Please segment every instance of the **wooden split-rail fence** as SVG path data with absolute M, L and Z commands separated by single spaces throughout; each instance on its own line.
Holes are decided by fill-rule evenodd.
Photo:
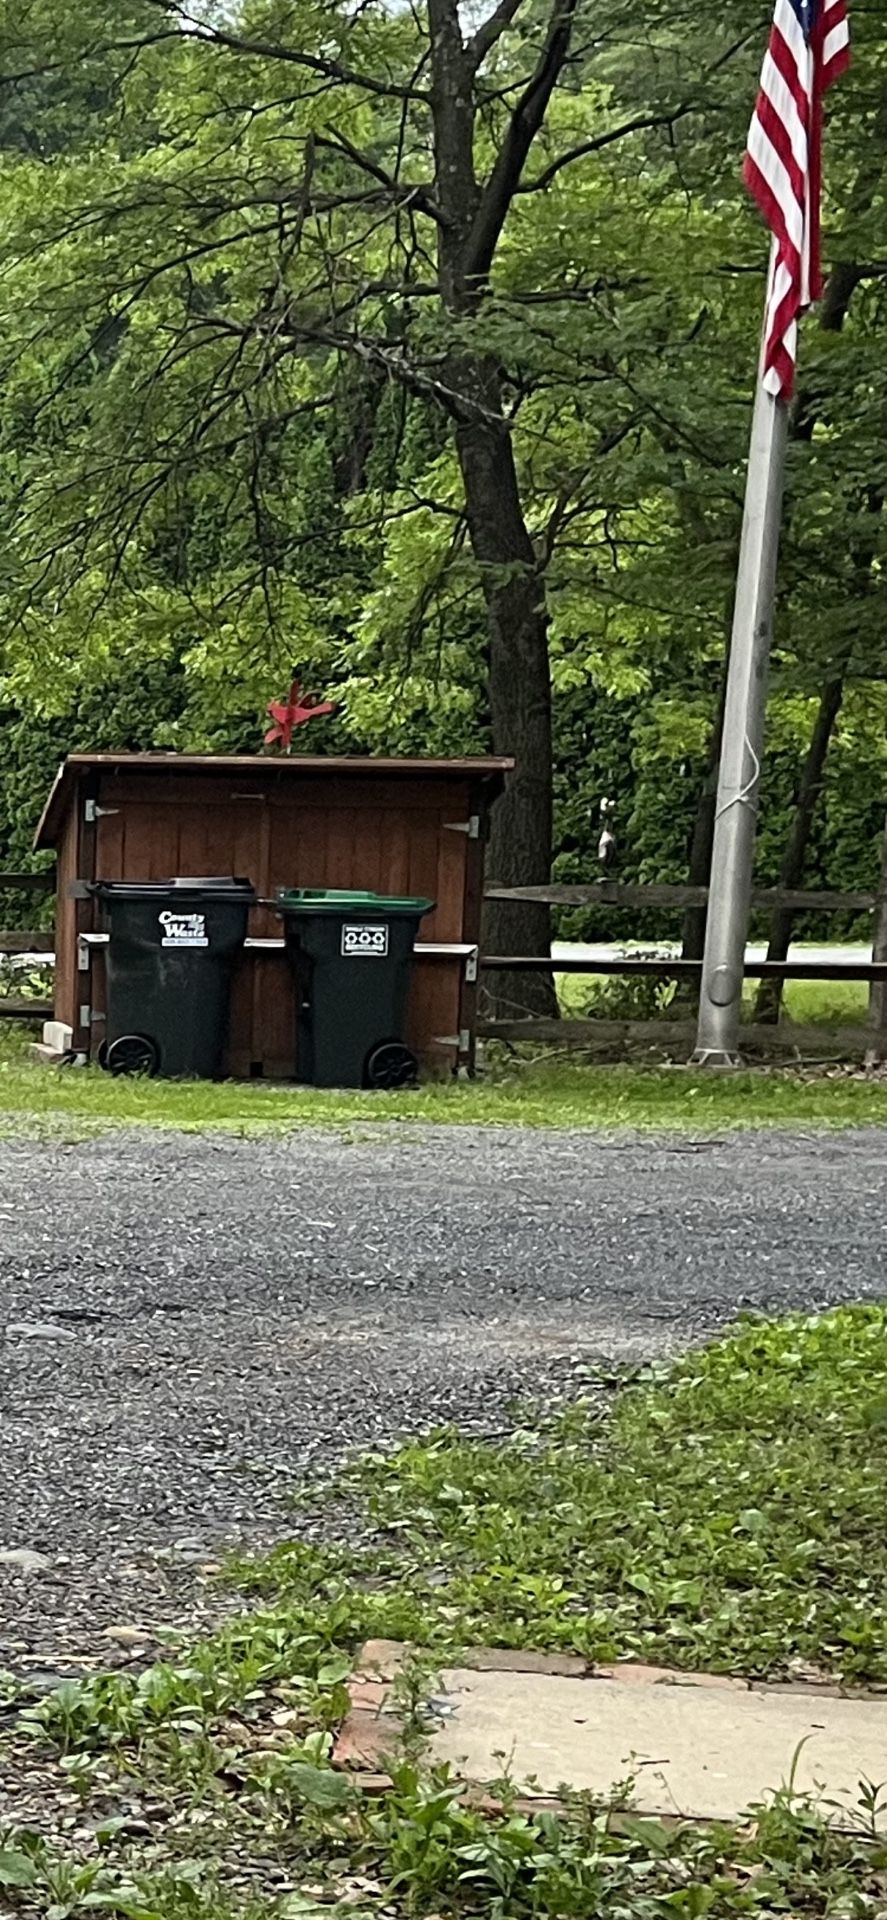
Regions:
M 8 911 L 8 897 L 26 895 L 38 898 L 56 893 L 56 871 L 50 869 L 35 873 L 0 873 L 0 918 L 5 907 Z M 0 930 L 0 959 L 32 953 L 46 954 L 54 952 L 54 936 L 53 929 Z M 17 1019 L 34 1020 L 50 1018 L 53 1010 L 51 1001 L 12 994 L 0 994 L 0 1019 Z
M 872 959 L 848 962 L 798 957 L 785 961 L 746 961 L 745 978 L 864 983 L 869 985 L 868 1024 L 749 1024 L 742 1027 L 741 1045 L 748 1053 L 789 1053 L 847 1056 L 863 1053 L 870 1062 L 887 1055 L 887 836 L 879 891 L 754 889 L 751 907 L 771 913 L 778 908 L 794 913 L 869 913 L 872 917 Z M 481 1020 L 479 1036 L 512 1044 L 529 1042 L 609 1052 L 628 1047 L 643 1047 L 687 1054 L 696 1042 L 695 1020 L 671 1018 L 667 1011 L 654 1020 L 588 1018 Z M 673 910 L 682 912 L 707 905 L 708 889 L 702 886 L 632 883 L 604 880 L 582 885 L 561 884 L 533 887 L 486 886 L 486 899 L 558 906 Z M 483 956 L 481 974 L 533 971 L 700 982 L 703 962 L 672 955 L 626 954 L 611 956 L 544 958 L 518 955 Z

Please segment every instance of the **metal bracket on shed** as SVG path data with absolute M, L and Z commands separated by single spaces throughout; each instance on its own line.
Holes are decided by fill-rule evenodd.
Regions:
M 467 821 L 444 823 L 445 830 L 462 832 L 466 834 L 469 839 L 476 840 L 480 839 L 480 818 L 479 814 L 473 814 Z
M 99 818 L 119 813 L 119 808 L 102 807 L 94 798 L 86 798 L 84 802 L 84 819 L 87 824 L 94 824 Z
M 88 972 L 90 967 L 92 949 L 107 946 L 110 936 L 106 933 L 80 932 L 77 937 L 78 970 L 82 972 Z

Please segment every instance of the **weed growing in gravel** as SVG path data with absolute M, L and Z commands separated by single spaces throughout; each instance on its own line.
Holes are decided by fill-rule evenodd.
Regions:
M 863 1819 L 856 1833 L 835 1831 L 814 1809 L 783 1791 L 742 1828 L 663 1824 L 567 1795 L 562 1814 L 523 1812 L 506 1791 L 498 1811 L 481 1811 L 460 1799 L 458 1784 L 443 1768 L 425 1774 L 406 1764 L 395 1768 L 392 1791 L 377 1803 L 348 1788 L 349 1805 L 330 1803 L 324 1826 L 315 1822 L 307 1851 L 297 1818 L 272 1860 L 261 1855 L 261 1830 L 241 1834 L 255 1856 L 227 1875 L 201 1856 L 160 1865 L 67 1860 L 32 1834 L 10 1835 L 0 1857 L 0 1884 L 11 1906 L 57 1920 L 105 1909 L 131 1920 L 275 1920 L 317 1920 L 335 1907 L 359 1920 L 483 1915 L 486 1920 L 583 1920 L 590 1914 L 614 1914 L 621 1920 L 665 1920 L 670 1913 L 692 1920 L 739 1920 L 764 1913 L 824 1914 L 859 1920 L 875 1912 L 887 1859 L 887 1845 Z M 253 1864 L 266 1874 L 264 1897 L 249 1886 Z
M 358 1465 L 345 1489 L 364 1498 L 379 1544 L 368 1559 L 282 1548 L 242 1579 L 298 1609 L 323 1574 L 327 1594 L 337 1593 L 345 1574 L 374 1573 L 372 1589 L 353 1596 L 372 1632 L 437 1645 L 444 1641 L 573 1650 L 597 1662 L 636 1656 L 671 1665 L 776 1675 L 804 1665 L 827 1669 L 848 1681 L 887 1680 L 887 1536 L 882 1519 L 887 1462 L 887 1310 L 872 1306 L 774 1325 L 750 1320 L 735 1335 L 683 1360 L 666 1380 L 640 1382 L 619 1395 L 611 1420 L 591 1401 L 493 1446 L 445 1431 Z
M 215 1637 L 189 1650 L 186 1664 L 157 1663 L 138 1674 L 106 1674 L 63 1683 L 20 1719 L 19 1725 L 50 1741 L 62 1755 L 141 1744 L 154 1734 L 195 1736 L 233 1711 L 248 1716 L 273 1698 L 277 1706 L 283 1697 L 307 1726 L 334 1725 L 347 1703 L 343 1684 L 350 1670 L 350 1658 L 334 1641 L 342 1623 L 333 1608 L 316 1631 L 308 1631 L 292 1617 L 248 1616 L 231 1624 Z
M 407 1913 L 479 1911 L 497 1920 L 512 1916 L 613 1914 L 646 1920 L 676 1912 L 694 1920 L 710 1911 L 725 1917 L 813 1903 L 818 1911 L 836 1911 L 843 1898 L 848 1913 L 867 1911 L 866 1887 L 875 1885 L 875 1863 L 887 1859 L 887 1845 L 864 1827 L 856 1837 L 835 1834 L 816 1812 L 784 1791 L 745 1828 L 673 1826 L 595 1804 L 588 1796 L 564 1794 L 565 1815 L 522 1812 L 506 1790 L 501 1811 L 494 1819 L 460 1800 L 458 1785 L 443 1768 L 426 1776 L 405 1765 L 395 1770 L 393 1793 L 377 1806 L 364 1802 L 356 1823 L 359 1865 L 402 1901 Z
M 85 1861 L 65 1857 L 35 1833 L 13 1831 L 0 1838 L 0 1897 L 6 1912 L 39 1915 L 41 1920 L 76 1920 L 76 1916 L 103 1911 L 126 1920 L 264 1920 L 275 1911 L 285 1920 L 285 1909 L 276 1903 L 270 1908 L 264 1899 L 233 1899 L 204 1861 L 181 1862 L 176 1868 L 154 1872 L 128 1871 L 107 1863 L 101 1856 Z

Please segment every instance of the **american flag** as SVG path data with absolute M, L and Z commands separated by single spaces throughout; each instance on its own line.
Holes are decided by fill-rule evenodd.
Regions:
M 850 50 L 847 0 L 776 0 L 774 19 L 757 102 L 749 134 L 744 169 L 746 182 L 773 233 L 775 242 L 765 325 L 763 366 L 765 387 L 772 395 L 788 400 L 794 385 L 799 315 L 822 293 L 820 242 L 822 107 L 825 92 L 849 64 Z

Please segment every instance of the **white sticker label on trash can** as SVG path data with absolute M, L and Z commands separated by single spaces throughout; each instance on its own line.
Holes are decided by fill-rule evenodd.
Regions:
M 387 924 L 365 924 L 347 923 L 342 926 L 341 947 L 341 956 L 346 957 L 385 957 L 388 953 L 388 943 L 389 929 Z
M 158 917 L 162 931 L 161 944 L 162 948 L 208 948 L 209 942 L 206 932 L 205 915 L 197 913 L 178 913 L 164 910 Z

